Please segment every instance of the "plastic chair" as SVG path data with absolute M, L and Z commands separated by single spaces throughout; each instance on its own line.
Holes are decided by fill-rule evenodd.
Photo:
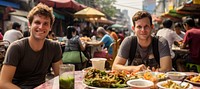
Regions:
M 121 43 L 121 39 L 118 39 L 116 42 L 116 46 L 117 52 Z
M 4 59 L 7 49 L 10 44 L 10 42 L 5 40 L 6 41 L 0 41 L 0 66 L 4 60 Z
M 112 48 L 112 52 L 113 50 L 112 54 L 112 58 L 110 58 L 108 53 L 108 51 L 106 55 L 107 61 L 109 64 L 110 68 L 111 68 L 115 58 L 117 54 L 117 46 L 116 42 L 112 42 L 114 43 L 111 43 L 108 49 Z

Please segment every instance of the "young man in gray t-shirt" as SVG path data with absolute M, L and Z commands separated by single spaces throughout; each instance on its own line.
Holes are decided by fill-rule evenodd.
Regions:
M 155 58 L 153 54 L 152 55 L 152 50 L 151 46 L 152 42 L 152 38 L 151 33 L 153 29 L 152 21 L 152 17 L 151 16 L 148 12 L 144 11 L 139 11 L 132 17 L 133 23 L 133 29 L 137 38 L 137 48 L 134 60 L 132 63 L 132 65 L 126 66 L 125 65 L 125 64 L 129 58 L 129 55 L 133 55 L 134 54 L 129 54 L 131 46 L 135 46 L 133 45 L 131 45 L 131 41 L 130 37 L 127 37 L 121 44 L 118 54 L 115 59 L 113 65 L 112 70 L 126 70 L 131 72 L 142 71 L 147 69 L 148 65 L 143 64 L 145 63 L 140 63 L 136 65 L 134 63 L 135 60 L 141 60 L 139 61 L 154 59 L 155 61 Z M 167 41 L 163 38 L 160 37 L 158 41 L 158 50 L 160 54 L 160 67 L 156 70 L 164 72 L 169 71 L 172 69 L 172 62 L 170 54 L 170 52 Z

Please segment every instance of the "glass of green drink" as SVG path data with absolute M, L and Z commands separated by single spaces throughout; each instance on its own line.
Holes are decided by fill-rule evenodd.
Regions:
M 74 89 L 74 84 L 75 80 L 74 82 L 75 75 L 74 73 L 75 69 L 75 66 L 72 64 L 62 64 L 64 65 L 60 65 L 59 78 L 59 85 L 60 89 Z

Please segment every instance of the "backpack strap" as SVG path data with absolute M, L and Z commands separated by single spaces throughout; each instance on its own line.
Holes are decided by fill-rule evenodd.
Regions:
M 135 56 L 136 51 L 137 47 L 137 37 L 136 36 L 132 36 L 131 38 L 131 42 L 129 54 L 128 65 L 132 65 L 131 64 Z
M 130 37 L 132 38 L 131 41 L 130 49 L 129 54 L 128 65 L 132 65 L 131 64 L 135 56 L 137 47 L 137 37 L 135 36 Z M 160 67 L 160 58 L 158 46 L 158 38 L 160 37 L 156 36 L 154 37 L 152 37 L 152 47 L 153 45 L 152 49 L 153 47 L 153 52 L 155 59 L 159 65 Z
M 155 58 L 155 59 L 159 65 L 160 67 L 160 56 L 158 46 L 159 48 L 158 43 L 159 36 L 154 36 L 156 37 L 152 37 L 152 42 L 153 54 Z

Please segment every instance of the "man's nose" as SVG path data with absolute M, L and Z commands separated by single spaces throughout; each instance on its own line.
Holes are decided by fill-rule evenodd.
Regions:
M 41 24 L 40 23 L 39 28 L 43 28 L 43 26 L 45 25 Z

